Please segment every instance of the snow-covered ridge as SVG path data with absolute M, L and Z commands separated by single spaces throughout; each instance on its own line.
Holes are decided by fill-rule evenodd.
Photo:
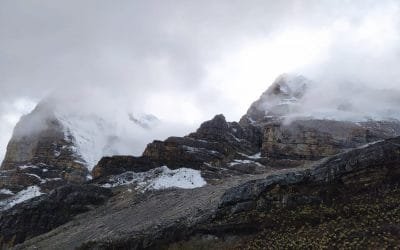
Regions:
M 108 187 L 108 188 L 120 186 L 125 185 L 135 185 L 137 190 L 143 191 L 152 190 L 157 190 L 171 188 L 176 188 L 189 189 L 201 187 L 206 185 L 206 181 L 202 177 L 200 171 L 192 169 L 186 168 L 181 168 L 174 170 L 169 169 L 166 165 L 158 168 L 153 169 L 146 172 L 135 173 L 130 171 L 113 177 L 109 180 L 109 183 L 103 185 L 103 187 Z

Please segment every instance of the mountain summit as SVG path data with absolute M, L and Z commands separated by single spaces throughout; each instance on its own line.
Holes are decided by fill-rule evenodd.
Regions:
M 246 114 L 246 118 L 253 122 L 259 122 L 266 120 L 277 119 L 295 112 L 298 111 L 299 103 L 312 83 L 312 81 L 300 75 L 282 74 L 277 78 L 267 90 L 263 93 L 259 99 L 252 104 Z

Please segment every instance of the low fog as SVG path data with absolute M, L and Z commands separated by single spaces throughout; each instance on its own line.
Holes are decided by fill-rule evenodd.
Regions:
M 400 2 L 359 0 L 283 1 L 109 1 L 95 0 L 81 1 L 23 1 L 5 0 L 0 2 L 0 157 L 1 160 L 13 128 L 21 116 L 29 112 L 44 98 L 58 99 L 56 106 L 66 112 L 92 114 L 111 121 L 136 139 L 134 145 L 128 145 L 122 150 L 137 154 L 152 139 L 162 139 L 170 135 L 183 135 L 193 130 L 203 121 L 223 112 L 229 120 L 238 120 L 252 103 L 265 91 L 278 75 L 286 72 L 304 75 L 315 83 L 305 102 L 303 114 L 334 109 L 342 104 L 369 118 L 399 117 L 400 91 Z M 156 116 L 163 125 L 155 130 L 143 130 L 139 133 L 130 131 L 128 114 L 151 114 Z

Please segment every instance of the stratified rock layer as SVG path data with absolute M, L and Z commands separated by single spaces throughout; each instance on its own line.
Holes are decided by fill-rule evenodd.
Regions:
M 394 137 L 400 135 L 400 123 L 396 121 L 384 121 L 358 122 L 358 123 L 342 121 L 322 120 L 298 120 L 287 124 L 275 123 L 271 123 L 264 126 L 262 147 L 261 151 L 262 155 L 270 158 L 295 159 L 302 159 L 315 160 L 342 152 L 344 149 L 355 148 L 368 143 L 380 140 Z
M 50 108 L 45 104 L 40 104 L 29 114 L 21 118 L 14 130 L 13 136 L 8 144 L 5 157 L 0 169 L 0 189 L 6 189 L 17 192 L 27 187 L 35 185 L 40 186 L 45 193 L 58 186 L 68 183 L 84 183 L 89 173 L 81 158 L 74 151 L 73 140 L 65 134 L 62 124 L 58 121 Z

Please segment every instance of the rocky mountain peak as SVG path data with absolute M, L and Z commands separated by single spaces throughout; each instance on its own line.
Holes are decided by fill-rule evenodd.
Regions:
M 122 137 L 118 132 L 123 131 L 114 121 L 93 113 L 84 111 L 80 113 L 75 109 L 71 110 L 62 105 L 63 101 L 51 97 L 40 101 L 32 112 L 22 117 L 15 127 L 12 137 L 8 144 L 6 154 L 0 169 L 0 189 L 7 195 L 0 194 L 0 211 L 2 207 L 2 197 L 13 199 L 21 193 L 26 197 L 35 196 L 48 192 L 56 187 L 69 183 L 82 184 L 91 178 L 90 173 L 92 169 L 103 156 L 118 154 L 132 138 L 128 136 Z M 128 114 L 125 114 L 125 124 L 132 130 L 146 131 L 159 121 L 156 117 L 149 115 L 138 116 L 133 123 Z
M 279 98 L 283 99 L 294 98 L 300 99 L 305 93 L 309 80 L 301 75 L 281 74 L 274 82 L 267 90 L 267 91 L 262 94 L 262 98 Z
M 155 116 L 151 114 L 145 114 L 135 115 L 131 113 L 129 113 L 128 116 L 130 121 L 131 121 L 137 125 L 145 129 L 150 129 L 160 123 L 160 120 Z
M 304 96 L 309 86 L 313 83 L 302 75 L 283 74 L 278 77 L 266 91 L 261 95 L 259 99 L 252 104 L 243 119 L 248 120 L 251 122 L 257 122 L 274 119 L 278 119 L 284 116 L 296 111 L 299 104 L 298 103 Z
M 228 128 L 228 124 L 224 115 L 222 114 L 218 114 L 220 115 L 217 115 L 212 119 L 201 124 L 200 129 L 199 127 L 198 132 L 206 131 L 210 129 L 219 129 L 223 130 Z

